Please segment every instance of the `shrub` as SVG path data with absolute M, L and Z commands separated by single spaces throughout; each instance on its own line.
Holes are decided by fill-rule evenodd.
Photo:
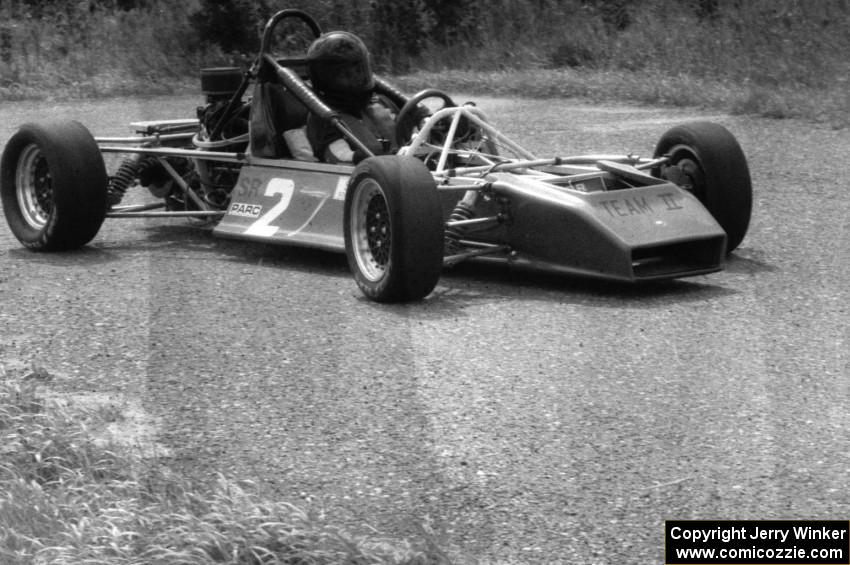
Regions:
M 550 57 L 551 66 L 556 68 L 565 67 L 580 67 L 590 65 L 596 61 L 596 53 L 582 40 L 576 40 L 573 36 L 569 36 L 556 45 Z
M 196 30 L 202 43 L 216 46 L 225 52 L 253 53 L 258 50 L 262 23 L 269 11 L 267 4 L 262 0 L 201 0 L 200 8 L 189 16 L 192 27 Z

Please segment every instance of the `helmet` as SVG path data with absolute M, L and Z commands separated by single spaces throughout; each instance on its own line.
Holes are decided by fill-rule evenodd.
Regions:
M 353 34 L 343 31 L 333 31 L 322 35 L 312 43 L 307 52 L 308 71 L 314 88 L 332 103 L 335 101 L 347 105 L 368 101 L 374 86 L 369 52 L 362 40 Z

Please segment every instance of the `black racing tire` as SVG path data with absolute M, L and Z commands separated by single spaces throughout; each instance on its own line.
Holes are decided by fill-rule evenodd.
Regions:
M 664 133 L 657 144 L 654 154 L 657 157 L 667 155 L 670 159 L 670 164 L 655 171 L 656 175 L 674 182 L 694 194 L 727 233 L 727 254 L 737 248 L 745 236 L 749 226 L 752 210 L 752 187 L 749 169 L 744 153 L 734 136 L 723 126 L 709 122 L 694 122 L 677 126 Z
M 102 156 L 95 140 L 84 126 L 74 121 L 61 121 L 41 124 L 26 123 L 10 139 L 0 159 L 0 198 L 9 227 L 18 240 L 27 248 L 38 251 L 61 251 L 82 247 L 94 238 L 104 221 L 107 209 L 107 195 L 108 177 Z
M 430 294 L 439 280 L 443 263 L 444 224 L 441 204 L 435 181 L 423 163 L 414 157 L 389 155 L 369 158 L 358 164 L 349 182 L 344 207 L 344 234 L 347 259 L 357 285 L 368 298 L 377 302 L 404 302 L 420 300 Z

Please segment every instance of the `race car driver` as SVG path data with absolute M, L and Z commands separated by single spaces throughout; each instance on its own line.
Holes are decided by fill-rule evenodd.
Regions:
M 327 105 L 338 112 L 343 123 L 373 154 L 386 154 L 393 151 L 394 116 L 386 106 L 380 103 L 374 91 L 375 85 L 369 53 L 364 43 L 356 35 L 343 31 L 335 31 L 324 34 L 314 41 L 307 53 L 309 76 L 314 90 Z M 355 163 L 367 156 L 348 143 L 339 130 L 326 120 L 312 114 L 307 121 L 307 136 L 316 157 L 325 162 L 334 163 Z

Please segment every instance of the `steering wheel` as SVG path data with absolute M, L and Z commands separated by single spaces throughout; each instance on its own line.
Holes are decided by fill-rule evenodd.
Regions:
M 396 145 L 400 147 L 408 142 L 412 136 L 413 130 L 423 118 L 432 115 L 432 112 L 425 107 L 421 105 L 422 101 L 432 98 L 437 98 L 443 101 L 443 108 L 453 107 L 457 106 L 448 94 L 438 89 L 425 89 L 412 96 L 404 105 L 398 113 L 396 119 L 395 139 Z

